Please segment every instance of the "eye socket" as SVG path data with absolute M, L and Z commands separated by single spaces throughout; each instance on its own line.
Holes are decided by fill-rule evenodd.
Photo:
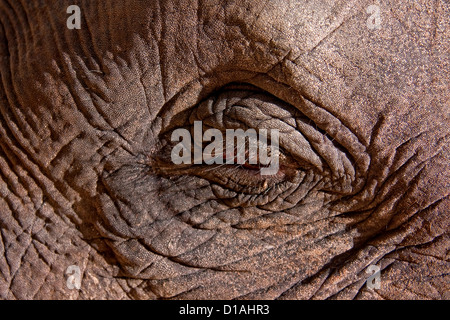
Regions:
M 314 122 L 303 114 L 299 110 L 259 88 L 246 84 L 230 84 L 215 93 L 194 107 L 176 115 L 168 126 L 169 130 L 163 131 L 160 135 L 162 146 L 161 150 L 153 159 L 153 166 L 159 174 L 173 176 L 194 176 L 205 179 L 235 192 L 250 194 L 259 194 L 268 190 L 277 190 L 282 193 L 285 186 L 295 184 L 307 173 L 321 180 L 325 189 L 333 189 L 334 185 L 342 189 L 339 185 L 343 181 L 347 184 L 351 183 L 351 164 L 345 152 L 324 132 L 319 129 Z M 279 133 L 278 164 L 277 170 L 268 175 L 260 174 L 271 165 L 259 160 L 251 162 L 246 148 L 245 161 L 237 163 L 227 163 L 228 158 L 237 158 L 236 148 L 231 156 L 222 151 L 210 154 L 215 158 L 220 158 L 222 162 L 207 163 L 195 161 L 195 155 L 192 162 L 174 162 L 172 158 L 174 150 L 181 140 L 172 141 L 175 130 L 184 130 L 192 141 L 186 148 L 191 154 L 195 154 L 195 148 L 199 146 L 200 152 L 214 141 L 212 133 L 207 140 L 202 139 L 209 129 L 225 137 L 229 130 L 240 130 L 244 132 L 251 130 L 257 132 L 275 130 Z M 226 138 L 217 144 L 222 146 L 222 150 L 226 149 Z M 197 123 L 201 123 L 200 135 L 198 131 Z M 195 143 L 196 138 L 200 137 L 200 142 Z

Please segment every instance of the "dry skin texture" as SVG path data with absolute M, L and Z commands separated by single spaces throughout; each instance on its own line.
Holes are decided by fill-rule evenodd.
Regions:
M 0 0 L 0 299 L 211 299 L 449 299 L 449 62 L 449 2 L 445 0 L 265 1 L 194 1 Z M 177 166 L 170 161 L 170 135 L 177 127 L 190 129 L 197 119 L 208 127 L 224 131 L 231 128 L 280 129 L 280 175 L 261 180 L 252 168 L 237 166 Z M 81 10 L 81 29 L 68 30 L 66 8 L 76 1 Z M 365 284 L 370 264 L 381 267 L 381 287 L 371 291 Z M 66 269 L 72 265 L 81 268 L 81 290 L 68 289 Z M 380 29 L 369 29 L 367 7 L 377 2 L 381 15 Z

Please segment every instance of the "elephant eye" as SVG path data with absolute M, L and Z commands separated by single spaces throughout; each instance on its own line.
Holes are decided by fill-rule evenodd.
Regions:
M 192 176 L 208 180 L 228 190 L 251 195 L 258 195 L 276 191 L 279 193 L 289 186 L 297 184 L 307 175 L 324 184 L 335 175 L 320 151 L 334 152 L 336 162 L 344 159 L 342 152 L 325 133 L 320 131 L 314 123 L 297 109 L 260 89 L 249 85 L 232 84 L 215 93 L 191 109 L 177 115 L 169 130 L 163 131 L 160 136 L 164 146 L 156 159 L 156 167 L 160 174 L 174 176 Z M 330 180 L 327 185 L 334 184 Z

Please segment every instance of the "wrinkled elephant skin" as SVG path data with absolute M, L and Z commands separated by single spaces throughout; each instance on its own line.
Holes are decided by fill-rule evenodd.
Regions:
M 445 299 L 449 299 L 449 85 L 449 2 L 444 0 L 264 1 L 141 1 L 77 1 L 81 15 L 80 29 L 66 27 L 72 1 L 42 0 L 0 0 L 0 299 Z M 170 135 L 177 127 L 191 129 L 195 120 L 218 130 L 245 128 L 280 130 L 280 172 L 263 178 L 254 167 L 233 165 L 177 165 L 170 161 Z M 369 266 L 381 268 L 379 288 L 368 287 Z M 380 19 L 373 19 L 370 5 L 377 5 Z M 78 269 L 80 289 L 71 283 Z

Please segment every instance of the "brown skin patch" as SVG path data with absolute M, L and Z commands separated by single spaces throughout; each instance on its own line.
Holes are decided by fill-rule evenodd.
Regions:
M 444 1 L 381 1 L 381 29 L 368 29 L 366 8 L 374 1 L 225 1 L 120 1 L 80 1 L 81 30 L 66 29 L 68 1 L 4 1 L 0 2 L 0 252 L 0 298 L 7 299 L 81 298 L 152 299 L 160 298 L 373 299 L 423 298 L 448 299 L 449 200 L 448 91 L 449 4 Z M 217 129 L 266 127 L 280 129 L 280 145 L 286 157 L 281 165 L 284 176 L 256 181 L 253 167 L 230 167 L 214 170 L 203 167 L 180 168 L 167 161 L 167 134 L 179 127 L 189 126 L 198 119 Z M 374 264 L 381 268 L 381 289 L 371 290 L 366 287 L 367 267 Z M 78 265 L 83 276 L 80 290 L 68 289 L 66 268 Z

